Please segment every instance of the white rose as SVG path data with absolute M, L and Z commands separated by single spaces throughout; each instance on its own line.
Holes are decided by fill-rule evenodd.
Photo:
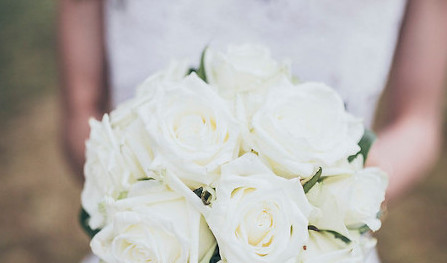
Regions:
M 208 83 L 217 87 L 219 94 L 225 98 L 230 99 L 234 97 L 237 93 L 263 89 L 270 86 L 278 80 L 284 77 L 290 78 L 290 68 L 288 63 L 279 63 L 271 58 L 269 50 L 265 47 L 245 44 L 240 46 L 229 46 L 227 53 L 216 52 L 210 49 L 206 50 L 205 63 L 205 70 Z
M 199 262 L 209 251 L 214 249 L 216 243 L 213 236 L 200 213 L 188 204 L 183 197 L 168 189 L 156 181 L 152 180 L 139 182 L 132 187 L 127 198 L 119 200 L 112 204 L 115 212 L 110 223 L 93 237 L 91 244 L 92 252 L 103 260 L 109 263 L 140 262 L 161 262 L 170 263 Z
M 351 182 L 340 182 L 337 189 L 340 193 L 344 187 L 343 185 L 351 185 L 352 191 L 349 195 L 349 202 L 347 203 L 349 206 L 345 220 L 346 225 L 350 227 L 355 227 L 365 223 L 372 231 L 377 231 L 381 226 L 381 222 L 378 216 L 381 209 L 381 205 L 385 198 L 385 194 L 388 183 L 388 179 L 386 174 L 378 168 L 369 167 L 371 168 L 366 168 L 357 172 L 354 176 L 350 177 Z M 334 191 L 335 193 L 335 187 L 333 187 Z
M 262 158 L 268 162 L 276 173 L 287 178 L 299 176 L 306 177 L 313 175 L 320 166 L 330 165 L 351 155 L 357 153 L 360 149 L 358 143 L 363 134 L 363 127 L 361 121 L 353 117 L 345 111 L 343 102 L 339 95 L 331 88 L 321 83 L 307 83 L 295 85 L 289 82 L 282 82 L 282 84 L 271 89 L 264 104 L 253 117 L 251 133 L 253 137 L 255 148 Z
M 284 79 L 291 79 L 290 67 L 289 63 L 284 62 L 280 63 L 271 58 L 270 51 L 264 46 L 246 44 L 238 46 L 229 46 L 226 53 L 219 52 L 209 49 L 206 51 L 205 64 L 207 79 L 210 84 L 216 86 L 219 94 L 223 97 L 229 100 L 228 102 L 237 119 L 241 122 L 241 132 L 244 138 L 242 145 L 244 152 L 250 151 L 252 145 L 250 136 L 246 136 L 251 128 L 250 120 L 258 108 L 263 104 L 269 87 L 273 86 Z
M 299 180 L 295 179 L 288 180 L 275 175 L 253 154 L 247 154 L 223 166 L 221 177 L 216 186 L 216 200 L 211 205 L 211 209 L 206 218 L 218 242 L 220 253 L 225 262 L 288 262 L 300 254 L 308 236 L 308 222 L 307 217 L 311 209 Z
M 105 223 L 107 219 L 104 213 L 104 202 L 108 199 L 116 200 L 128 191 L 128 190 L 137 179 L 147 177 L 153 156 L 148 135 L 142 122 L 133 113 L 122 108 L 116 114 L 112 113 L 113 122 L 106 114 L 101 122 L 92 119 L 90 122 L 91 130 L 90 137 L 86 144 L 86 162 L 84 168 L 85 182 L 81 197 L 82 205 L 90 216 L 89 224 L 92 229 L 101 228 Z
M 370 237 L 368 247 L 357 241 L 352 241 L 349 245 L 343 242 L 334 238 L 330 233 L 310 231 L 309 236 L 309 240 L 303 253 L 297 261 L 297 263 L 364 263 L 365 261 L 366 250 L 368 250 L 376 244 Z
M 184 60 L 180 61 L 172 61 L 168 66 L 168 67 L 154 74 L 149 77 L 141 84 L 137 88 L 137 97 L 141 97 L 152 96 L 155 90 L 155 87 L 163 83 L 172 82 L 178 82 L 182 80 L 186 75 L 188 71 L 188 62 Z
M 308 194 L 310 202 L 319 209 L 321 214 L 312 220 L 315 225 L 321 228 L 334 230 L 346 235 L 348 229 L 355 229 L 367 225 L 371 230 L 376 231 L 380 228 L 381 222 L 377 216 L 380 211 L 381 205 L 385 197 L 385 193 L 388 182 L 386 174 L 378 168 L 366 168 L 357 170 L 353 169 L 351 174 L 345 174 L 328 177 L 312 189 Z
M 225 103 L 211 87 L 201 80 L 193 73 L 180 82 L 170 85 L 168 89 L 159 88 L 150 103 L 140 109 L 139 113 L 155 145 L 155 162 L 161 167 L 177 170 L 178 175 L 190 188 L 211 183 L 216 177 L 220 165 L 233 159 L 238 155 L 240 140 L 238 124 Z
M 376 231 L 381 227 L 381 221 L 376 217 L 380 211 L 381 205 L 385 198 L 385 194 L 388 183 L 387 175 L 379 169 L 370 167 L 358 171 L 353 175 L 332 177 L 323 182 L 323 191 L 330 191 L 331 195 L 335 197 L 340 203 L 340 207 L 342 204 L 346 207 L 345 224 L 349 227 L 354 227 L 366 224 L 371 230 Z

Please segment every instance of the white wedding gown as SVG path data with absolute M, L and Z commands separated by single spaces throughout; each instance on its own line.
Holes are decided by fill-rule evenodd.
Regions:
M 105 5 L 106 45 L 108 54 L 112 100 L 114 105 L 133 95 L 136 86 L 152 73 L 166 66 L 172 59 L 185 58 L 198 62 L 201 52 L 206 45 L 223 48 L 230 43 L 262 43 L 272 50 L 272 56 L 277 59 L 290 58 L 293 64 L 292 69 L 294 74 L 304 81 L 318 81 L 325 82 L 339 91 L 346 103 L 348 111 L 363 118 L 367 127 L 371 124 L 377 101 L 386 82 L 392 59 L 405 6 L 406 0 L 211 0 L 106 0 Z M 368 263 L 379 262 L 373 254 Z

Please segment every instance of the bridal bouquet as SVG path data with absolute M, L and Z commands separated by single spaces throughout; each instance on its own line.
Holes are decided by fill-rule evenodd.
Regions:
M 91 249 L 104 262 L 190 262 L 238 262 L 307 263 L 362 262 L 376 242 L 369 233 L 380 229 L 379 215 L 387 184 L 387 176 L 377 168 L 364 168 L 364 161 L 374 136 L 363 128 L 362 121 L 346 112 L 343 101 L 333 89 L 321 83 L 300 82 L 291 76 L 289 63 L 274 61 L 265 47 L 245 45 L 229 47 L 226 53 L 205 49 L 198 69 L 188 69 L 188 63 L 178 62 L 150 77 L 138 87 L 136 96 L 99 120 L 90 120 L 91 132 L 87 145 L 85 171 L 85 184 L 82 194 L 81 223 L 92 237 Z

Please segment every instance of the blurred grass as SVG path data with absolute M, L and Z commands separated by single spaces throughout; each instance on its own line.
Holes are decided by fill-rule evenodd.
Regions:
M 55 89 L 56 77 L 55 53 L 54 55 L 55 45 L 54 23 L 55 17 L 55 5 L 56 1 L 50 0 L 41 0 L 37 1 L 29 0 L 0 0 L 0 122 L 4 123 L 19 113 L 23 106 L 31 100 L 37 97 L 42 96 Z M 2 128 L 7 125 L 1 125 Z
M 59 119 L 59 104 L 57 94 L 57 80 L 55 54 L 55 36 L 56 0 L 0 0 L 0 181 L 0 262 L 28 263 L 37 262 L 78 262 L 88 252 L 88 239 L 81 231 L 77 221 L 77 215 L 80 204 L 80 187 L 72 181 L 61 152 L 58 139 Z
M 88 250 L 88 239 L 82 232 L 77 222 L 80 188 L 71 178 L 63 158 L 58 140 L 59 118 L 55 55 L 55 15 L 56 1 L 48 0 L 0 0 L 0 181 L 0 262 L 78 262 Z M 445 149 L 440 161 L 433 171 L 431 176 L 410 193 L 399 205 L 392 208 L 378 236 L 380 253 L 384 263 L 394 263 L 447 262 L 447 175 L 447 156 Z

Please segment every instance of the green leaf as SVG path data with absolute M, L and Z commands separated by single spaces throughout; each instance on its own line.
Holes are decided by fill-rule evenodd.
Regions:
M 363 235 L 364 234 L 369 232 L 372 231 L 366 224 L 358 228 L 359 233 Z
M 308 230 L 310 230 L 318 232 L 320 231 L 317 227 L 313 225 L 309 225 L 308 228 Z
M 88 223 L 90 218 L 90 215 L 81 207 L 79 218 L 80 224 L 83 229 L 90 238 L 92 238 L 102 229 L 91 229 Z
M 352 241 L 350 239 L 343 235 L 335 231 L 331 230 L 320 230 L 321 232 L 325 232 L 333 235 L 336 239 L 340 239 L 342 241 L 347 244 L 350 244 Z
M 219 252 L 219 248 L 217 245 L 212 256 L 209 262 L 210 263 L 216 263 L 220 261 L 221 259 L 221 257 Z
M 378 219 L 382 219 L 386 214 L 387 213 L 386 206 L 383 205 L 379 211 L 377 212 L 376 217 Z
M 331 178 L 331 176 L 321 176 L 318 181 L 318 183 L 322 183 L 323 182 L 327 179 Z
M 205 82 L 207 83 L 207 80 L 205 68 L 205 58 L 206 52 L 208 48 L 209 47 L 205 47 L 203 51 L 202 52 L 200 61 L 200 65 L 196 72 L 198 76 L 199 77 Z
M 217 243 L 216 243 L 212 246 L 211 246 L 199 261 L 198 263 L 209 263 L 212 258 L 213 258 L 215 252 L 216 246 L 217 248 Z
M 373 231 L 367 226 L 369 225 L 364 224 L 362 225 L 348 226 L 347 228 L 350 230 L 354 231 L 358 231 L 359 233 L 359 234 L 363 235 L 364 234 Z
M 197 69 L 193 67 L 190 67 L 187 72 L 186 76 L 187 76 L 194 72 L 197 73 Z
M 144 181 L 155 180 L 155 178 L 149 177 L 143 177 L 145 178 L 140 178 L 136 180 L 138 181 Z
M 201 198 L 203 204 L 206 205 L 210 205 L 213 197 L 211 193 L 203 188 L 204 187 L 200 187 L 192 191 L 200 198 Z
M 322 172 L 322 168 L 320 167 L 319 169 L 313 177 L 305 183 L 304 182 L 303 188 L 305 193 L 308 193 L 313 186 L 317 183 L 321 176 Z
M 348 161 L 351 162 L 360 154 L 363 155 L 363 160 L 365 164 L 370 148 L 376 139 L 377 138 L 373 131 L 369 130 L 370 129 L 365 129 L 364 133 L 361 139 L 358 144 L 360 147 L 361 148 L 359 152 L 354 155 L 348 157 Z
M 203 187 L 200 187 L 194 190 L 192 191 L 200 198 L 201 198 L 203 190 Z
M 309 225 L 308 228 L 308 230 L 315 231 L 321 233 L 328 233 L 334 236 L 334 238 L 338 239 L 342 241 L 347 244 L 350 244 L 352 241 L 347 237 L 343 235 L 338 232 L 332 230 L 320 229 L 313 225 Z

